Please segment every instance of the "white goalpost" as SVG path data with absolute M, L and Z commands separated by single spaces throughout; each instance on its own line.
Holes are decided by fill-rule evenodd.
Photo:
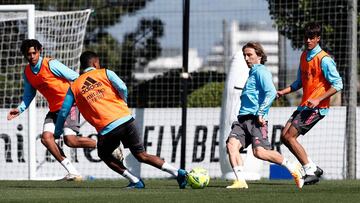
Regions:
M 20 103 L 23 89 L 22 78 L 23 69 L 26 64 L 20 51 L 21 42 L 25 39 L 38 39 L 44 48 L 41 56 L 50 56 L 59 60 L 70 68 L 77 69 L 79 65 L 79 58 L 82 50 L 86 27 L 91 11 L 90 9 L 80 11 L 58 12 L 35 11 L 35 5 L 0 5 L 0 33 L 2 37 L 0 39 L 0 71 L 0 88 L 1 124 L 4 126 L 2 132 L 1 137 L 4 141 L 4 156 L 2 156 L 2 151 L 0 151 L 0 160 L 4 159 L 6 163 L 2 174 L 7 177 L 0 177 L 0 179 L 52 179 L 57 174 L 42 174 L 49 168 L 43 168 L 39 152 L 42 156 L 44 150 L 39 140 L 39 129 L 36 128 L 43 122 L 43 118 L 37 118 L 38 111 L 47 107 L 47 102 L 39 93 L 28 108 L 28 113 L 24 113 L 18 118 L 13 121 L 6 121 L 6 115 L 9 109 L 15 107 Z M 13 153 L 15 151 L 13 146 L 17 146 L 17 153 Z M 15 161 L 14 154 L 18 155 Z M 16 138 L 11 135 L 16 134 Z
M 30 180 L 34 179 L 36 171 L 35 152 L 36 127 L 35 123 L 36 119 L 35 101 L 33 101 L 30 105 L 28 109 L 28 121 L 29 125 L 28 132 L 29 137 L 28 148 L 29 161 L 28 164 L 28 177 Z M 31 39 L 35 38 L 35 6 L 33 5 L 1 5 L 0 8 L 0 12 L 25 12 L 26 14 L 28 31 L 27 32 L 27 39 Z

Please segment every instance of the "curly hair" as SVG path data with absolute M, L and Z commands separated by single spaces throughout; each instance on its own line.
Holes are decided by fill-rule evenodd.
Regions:
M 34 49 L 40 51 L 42 49 L 42 45 L 41 44 L 38 40 L 34 39 L 27 39 L 23 41 L 21 45 L 21 52 L 25 57 L 26 55 L 28 50 L 32 47 L 34 47 Z

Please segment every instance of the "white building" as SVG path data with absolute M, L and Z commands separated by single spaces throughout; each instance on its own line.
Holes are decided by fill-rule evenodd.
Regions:
M 267 61 L 265 64 L 271 72 L 273 76 L 273 81 L 276 85 L 278 82 L 279 58 L 278 55 L 278 34 L 277 30 L 272 27 L 268 24 L 250 24 L 246 25 L 233 21 L 230 26 L 229 37 L 230 44 L 229 47 L 230 51 L 229 53 L 231 57 L 238 51 L 242 49 L 243 45 L 250 41 L 255 41 L 260 43 L 263 47 L 267 56 Z
M 233 21 L 229 27 L 225 32 L 227 36 L 223 37 L 222 41 L 215 44 L 211 49 L 209 55 L 205 59 L 204 66 L 200 68 L 203 71 L 207 71 L 228 72 L 229 64 L 226 68 L 224 55 L 228 55 L 229 61 L 237 52 L 242 50 L 243 45 L 250 41 L 255 41 L 260 43 L 263 47 L 267 56 L 267 61 L 265 65 L 269 68 L 273 76 L 273 81 L 276 85 L 278 82 L 278 71 L 279 67 L 278 48 L 278 34 L 277 30 L 273 28 L 268 24 L 240 24 L 236 21 Z
M 173 69 L 181 69 L 183 65 L 182 64 L 183 57 L 180 49 L 164 49 L 163 52 L 162 56 L 150 62 L 149 63 L 145 68 L 141 70 L 137 70 L 134 74 L 135 78 L 139 80 L 148 80 L 156 76 Z M 196 49 L 189 48 L 188 59 L 188 72 L 193 72 L 197 70 L 202 66 L 203 60 L 203 59 L 198 56 L 198 53 Z

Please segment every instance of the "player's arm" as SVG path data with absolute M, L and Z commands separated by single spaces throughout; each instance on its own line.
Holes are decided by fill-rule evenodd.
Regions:
M 257 74 L 258 86 L 259 90 L 264 93 L 264 100 L 259 104 L 258 117 L 259 115 L 258 120 L 263 127 L 266 123 L 264 116 L 268 111 L 271 107 L 272 103 L 276 97 L 276 89 L 272 81 L 272 76 L 270 72 L 266 71 L 261 71 Z
M 63 129 L 65 121 L 73 105 L 74 101 L 75 101 L 74 96 L 70 88 L 69 89 L 66 95 L 63 103 L 58 115 L 55 128 L 54 137 L 58 139 L 63 132 Z
M 331 57 L 324 57 L 321 62 L 321 65 L 322 71 L 326 80 L 331 84 L 331 88 L 329 89 L 323 94 L 316 98 L 310 99 L 308 101 L 308 105 L 310 108 L 314 108 L 322 101 L 330 97 L 343 89 L 343 85 L 342 80 L 336 68 L 336 65 L 334 61 Z
M 124 82 L 112 71 L 107 69 L 106 71 L 108 78 L 109 79 L 111 83 L 115 88 L 118 92 L 120 97 L 126 102 L 127 102 L 128 91 L 126 86 Z
M 301 71 L 299 66 L 297 73 L 297 78 L 290 86 L 285 88 L 285 89 L 277 91 L 277 98 L 280 98 L 282 96 L 295 91 L 300 90 L 298 89 L 302 88 Z
M 79 74 L 73 70 L 69 68 L 65 65 L 59 61 L 55 59 L 49 61 L 49 66 L 52 73 L 57 76 L 60 77 L 67 79 L 67 80 L 72 82 L 73 81 L 79 77 Z
M 18 116 L 27 109 L 32 101 L 36 95 L 36 89 L 31 86 L 31 85 L 26 78 L 25 74 L 23 74 L 24 82 L 24 92 L 22 97 L 22 101 L 18 107 L 10 110 L 7 116 L 7 120 L 11 120 L 16 117 Z

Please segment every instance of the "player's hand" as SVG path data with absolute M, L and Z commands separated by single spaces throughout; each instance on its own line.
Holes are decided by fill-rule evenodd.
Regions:
M 258 122 L 260 125 L 261 126 L 265 126 L 266 125 L 266 121 L 260 114 L 258 117 Z
M 20 111 L 17 109 L 12 109 L 8 112 L 7 119 L 8 120 L 13 120 L 11 119 L 15 118 L 20 115 Z
M 320 102 L 320 100 L 318 99 L 310 99 L 308 100 L 307 101 L 307 106 L 310 108 L 314 108 L 318 106 Z
M 279 98 L 283 96 L 284 95 L 282 91 L 277 91 L 276 99 L 277 98 Z

